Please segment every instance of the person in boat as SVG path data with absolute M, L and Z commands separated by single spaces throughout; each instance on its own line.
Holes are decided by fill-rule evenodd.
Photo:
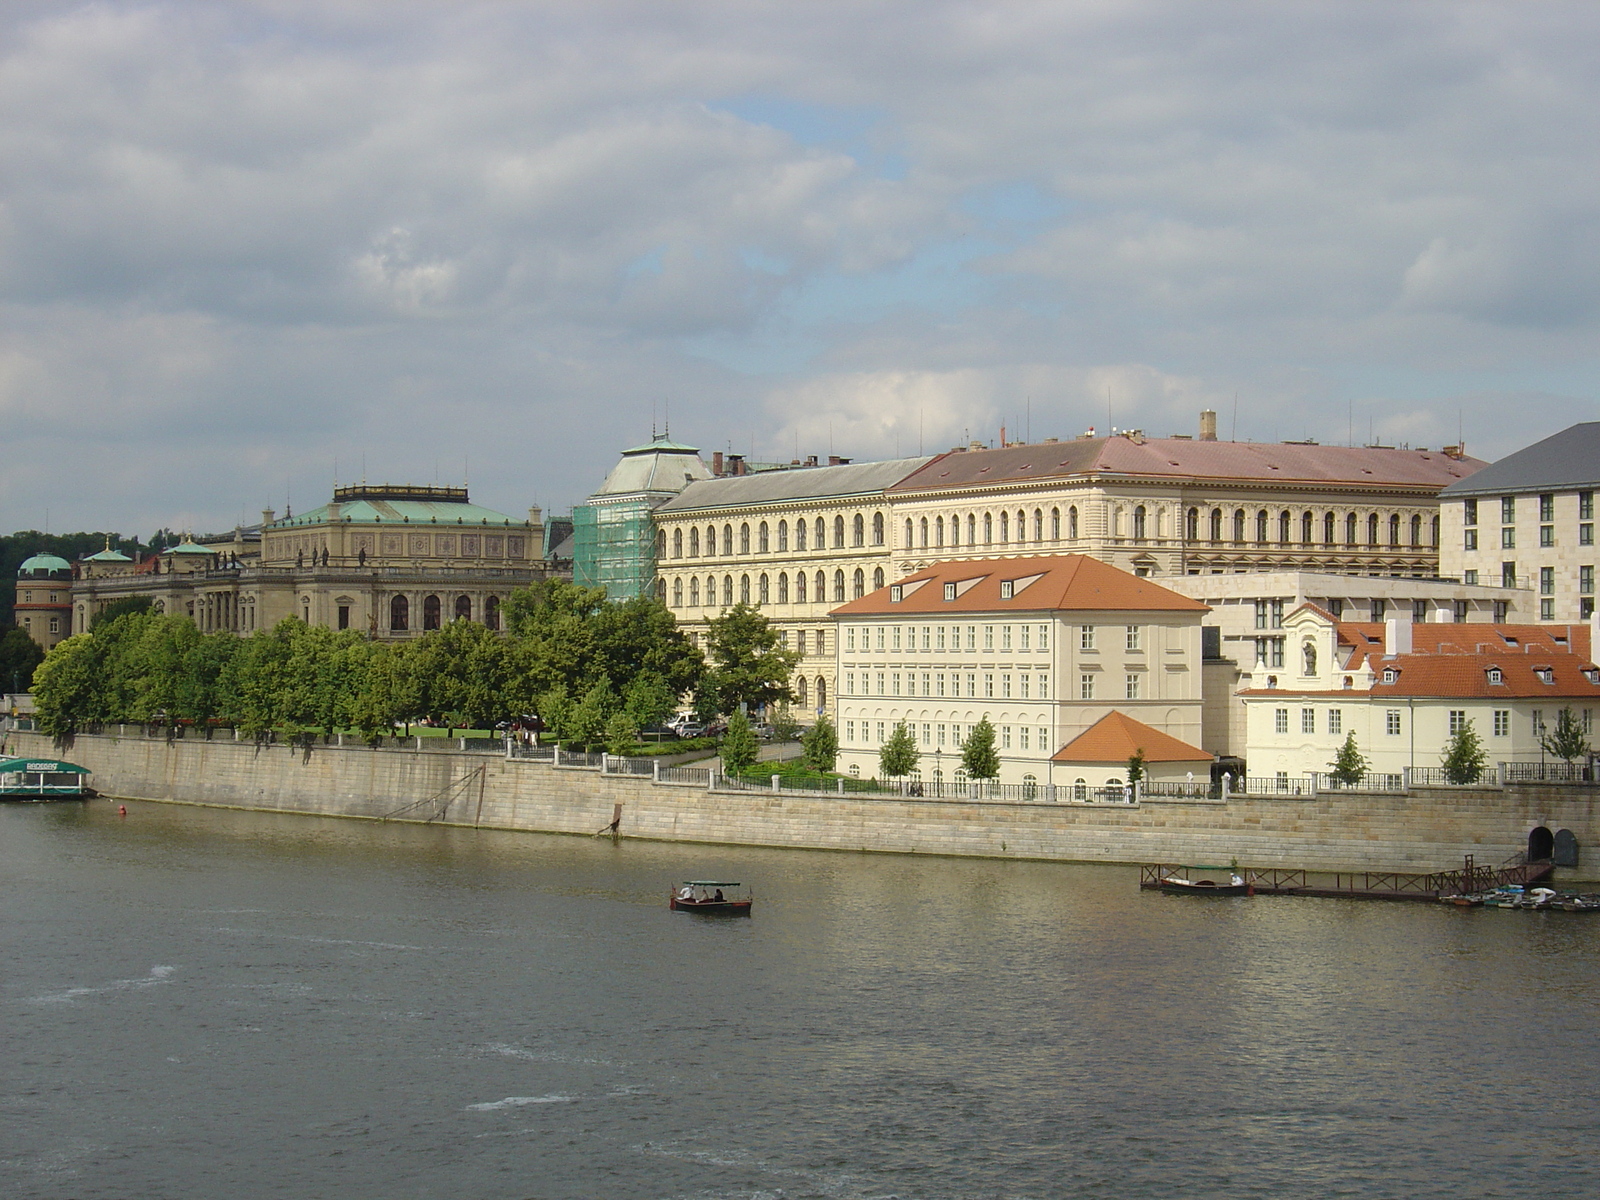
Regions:
M 688 885 L 684 885 L 678 892 L 678 899 L 684 901 L 688 901 L 693 899 L 693 889 Z
M 725 898 L 722 891 L 719 887 L 715 893 L 713 900 L 716 902 L 724 902 Z
M 1243 886 L 1245 881 L 1238 873 L 1232 873 L 1230 877 L 1232 886 L 1236 887 Z

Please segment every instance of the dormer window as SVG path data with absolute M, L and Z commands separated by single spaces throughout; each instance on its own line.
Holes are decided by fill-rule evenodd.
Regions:
M 903 598 L 903 587 L 899 584 L 893 584 L 890 589 L 890 599 L 891 603 L 900 603 Z
M 1385 668 L 1382 675 L 1382 682 L 1385 684 L 1393 684 L 1397 682 L 1399 672 L 1393 668 Z
M 1487 677 L 1487 682 L 1491 685 L 1502 685 L 1504 681 L 1503 678 L 1503 672 L 1498 668 L 1489 668 L 1486 673 Z
M 1000 583 L 1000 600 L 1009 600 L 1013 598 L 1014 590 L 1013 581 L 1006 580 Z
M 1550 685 L 1554 683 L 1554 675 L 1553 668 L 1549 667 L 1537 667 L 1534 672 L 1539 681 L 1545 684 Z
M 945 601 L 953 601 L 957 596 L 957 585 L 952 582 L 943 584 L 943 597 Z
M 1583 676 L 1592 684 L 1600 684 L 1600 668 L 1590 666 L 1582 669 Z

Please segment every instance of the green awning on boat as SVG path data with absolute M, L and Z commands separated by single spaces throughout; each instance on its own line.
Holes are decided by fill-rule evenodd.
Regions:
M 74 773 L 87 776 L 93 772 L 88 768 L 60 760 L 14 758 L 0 761 L 0 774 L 19 773 Z

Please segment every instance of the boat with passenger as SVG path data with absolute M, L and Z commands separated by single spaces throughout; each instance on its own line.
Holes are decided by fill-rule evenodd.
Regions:
M 12 758 L 0 761 L 0 800 L 33 801 L 57 799 L 82 799 L 95 797 L 96 793 L 86 785 L 91 772 L 88 768 L 60 760 Z
M 749 888 L 736 881 L 702 881 L 685 881 L 669 896 L 669 907 L 674 911 L 686 911 L 714 915 L 750 915 L 754 897 Z
M 1246 896 L 1254 894 L 1253 886 L 1232 867 L 1179 866 L 1158 874 L 1156 884 L 1159 891 L 1176 894 Z

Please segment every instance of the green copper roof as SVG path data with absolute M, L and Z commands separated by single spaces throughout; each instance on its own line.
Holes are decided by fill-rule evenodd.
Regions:
M 187 540 L 162 552 L 168 554 L 203 555 L 210 556 L 218 552 L 195 543 L 191 540 Z
M 506 527 L 525 526 L 526 522 L 472 503 L 440 500 L 360 499 L 339 504 L 339 522 L 495 526 Z M 329 524 L 331 505 L 324 505 L 307 512 L 273 522 L 267 529 L 277 530 Z
M 42 553 L 32 556 L 19 565 L 19 575 L 25 572 L 38 572 L 71 571 L 71 564 L 64 559 L 54 555 Z
M 132 562 L 131 558 L 118 551 L 108 548 L 87 557 L 85 561 L 96 562 Z

